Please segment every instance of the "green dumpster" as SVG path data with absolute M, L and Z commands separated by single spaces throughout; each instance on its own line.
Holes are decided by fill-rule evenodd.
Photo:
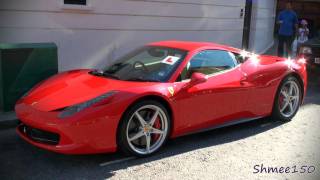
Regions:
M 0 44 L 0 110 L 5 112 L 14 110 L 14 106 L 17 100 L 37 83 L 57 73 L 58 72 L 57 51 L 57 46 L 53 43 L 35 43 L 13 44 Z

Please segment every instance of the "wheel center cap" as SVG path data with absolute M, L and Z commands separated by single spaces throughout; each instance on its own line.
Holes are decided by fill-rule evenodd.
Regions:
M 291 102 L 294 101 L 294 97 L 289 97 L 289 101 Z
M 150 132 L 151 128 L 149 125 L 145 125 L 143 128 L 143 131 L 147 133 L 148 132 Z

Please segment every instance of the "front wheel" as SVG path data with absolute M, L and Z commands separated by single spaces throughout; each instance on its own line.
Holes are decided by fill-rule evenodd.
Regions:
M 298 110 L 301 103 L 302 97 L 302 88 L 299 82 L 296 77 L 290 76 L 286 78 L 285 78 L 280 85 L 279 89 L 278 89 L 274 104 L 273 110 L 272 114 L 273 118 L 278 119 L 284 121 L 289 121 L 294 117 Z
M 132 106 L 124 115 L 119 127 L 118 140 L 118 144 L 120 149 L 125 153 L 133 155 L 142 157 L 147 156 L 159 150 L 166 140 L 167 140 L 170 128 L 170 117 L 165 107 L 160 103 L 156 101 L 149 101 L 142 101 Z

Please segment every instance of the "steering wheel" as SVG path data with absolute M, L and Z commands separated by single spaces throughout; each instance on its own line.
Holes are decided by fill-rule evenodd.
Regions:
M 146 66 L 143 62 L 139 61 L 136 61 L 136 63 L 135 61 L 133 65 L 134 69 L 138 69 L 137 66 L 137 65 L 141 65 L 142 66 L 144 71 L 149 72 L 148 68 Z

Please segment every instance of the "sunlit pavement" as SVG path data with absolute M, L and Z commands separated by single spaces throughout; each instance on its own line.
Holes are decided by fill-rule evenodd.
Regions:
M 320 76 L 320 72 L 311 74 L 308 92 L 303 105 L 294 119 L 288 123 L 283 123 L 268 118 L 260 119 L 256 121 L 234 126 L 170 140 L 166 146 L 156 155 L 146 158 L 139 159 L 130 157 L 124 157 L 121 153 L 78 156 L 62 155 L 39 149 L 25 142 L 16 135 L 14 128 L 5 128 L 0 130 L 0 179 L 46 179 L 103 179 L 107 178 L 124 179 L 247 179 L 320 179 Z M 302 166 L 312 166 L 316 169 L 311 173 L 259 173 L 255 173 L 254 165 L 278 167 L 284 166 L 300 168 Z

